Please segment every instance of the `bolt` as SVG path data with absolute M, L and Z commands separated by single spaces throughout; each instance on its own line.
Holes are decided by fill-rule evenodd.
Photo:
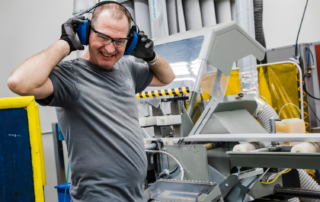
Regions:
M 228 184 L 225 185 L 228 187 Z

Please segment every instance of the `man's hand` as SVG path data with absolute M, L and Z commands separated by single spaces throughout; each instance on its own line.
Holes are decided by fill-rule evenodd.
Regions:
M 83 24 L 84 23 L 83 19 L 84 21 L 85 16 L 77 16 L 67 20 L 63 25 L 62 23 L 62 34 L 60 40 L 64 40 L 69 44 L 70 48 L 70 53 L 75 50 L 84 50 L 84 46 L 81 43 L 76 35 L 76 30 L 79 24 Z
M 148 61 L 152 61 L 155 57 L 156 56 L 154 50 L 153 51 L 154 45 L 153 41 L 146 36 L 143 31 L 140 31 L 138 34 L 138 42 L 136 46 L 132 52 L 129 54 L 139 58 L 140 58 L 148 62 Z

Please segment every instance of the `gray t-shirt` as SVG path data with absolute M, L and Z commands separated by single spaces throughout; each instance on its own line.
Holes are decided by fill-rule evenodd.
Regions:
M 132 201 L 136 202 L 144 201 L 143 190 L 142 186 L 147 172 L 147 161 L 142 138 L 142 132 L 138 121 L 138 117 L 136 93 L 145 89 L 151 82 L 153 75 L 147 65 L 133 62 L 125 58 L 121 58 L 114 66 L 113 70 L 105 70 L 84 59 L 79 58 L 74 60 L 60 62 L 49 75 L 54 87 L 54 92 L 52 96 L 42 100 L 37 100 L 38 104 L 56 106 L 58 121 L 64 136 L 68 150 L 69 162 L 72 173 L 71 179 L 72 183 L 70 191 L 73 202 L 81 202 Z

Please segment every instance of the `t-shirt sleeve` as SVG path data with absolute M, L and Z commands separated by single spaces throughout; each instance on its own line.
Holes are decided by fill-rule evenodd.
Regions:
M 40 105 L 45 106 L 67 107 L 71 105 L 72 103 L 78 99 L 79 95 L 79 86 L 77 77 L 74 66 L 68 61 L 64 62 L 62 62 L 57 65 L 50 74 L 48 78 L 52 81 L 54 92 L 53 90 L 53 94 L 48 97 L 44 99 L 36 100 Z
M 135 84 L 135 92 L 138 93 L 139 93 L 145 89 L 151 82 L 153 78 L 153 73 L 146 63 L 144 64 L 131 61 L 128 59 L 129 64 L 130 62 L 130 68 Z

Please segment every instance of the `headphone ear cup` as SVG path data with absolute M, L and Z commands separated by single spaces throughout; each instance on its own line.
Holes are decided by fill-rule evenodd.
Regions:
M 90 44 L 89 43 L 89 38 L 91 30 L 91 20 L 88 19 L 88 21 L 86 27 L 86 45 Z
M 129 55 L 133 50 L 136 46 L 138 41 L 138 35 L 136 31 L 135 32 L 133 28 L 131 28 L 128 36 L 128 40 L 125 51 L 124 55 Z
M 87 19 L 84 19 L 84 24 L 79 24 L 77 29 L 77 33 L 80 41 L 82 45 L 88 45 L 89 43 L 89 38 L 91 27 L 91 21 Z

